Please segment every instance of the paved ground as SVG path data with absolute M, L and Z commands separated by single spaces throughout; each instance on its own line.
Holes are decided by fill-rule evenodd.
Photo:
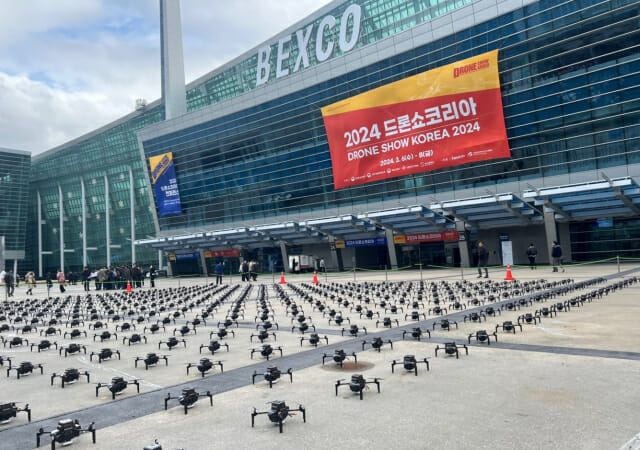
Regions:
M 469 310 L 450 314 L 449 319 L 459 321 L 459 330 L 434 332 L 432 339 L 422 343 L 400 341 L 401 331 L 415 324 L 399 319 L 404 328 L 382 331 L 381 337 L 394 339 L 394 349 L 361 352 L 362 338 L 350 339 L 339 337 L 340 327 L 329 325 L 319 312 L 308 313 L 321 334 L 328 334 L 330 345 L 317 348 L 299 347 L 299 334 L 286 330 L 291 325 L 282 305 L 274 305 L 282 328 L 274 345 L 282 345 L 286 355 L 271 362 L 249 359 L 249 349 L 258 345 L 249 343 L 254 309 L 239 326 L 237 338 L 227 340 L 232 350 L 219 355 L 225 362 L 225 373 L 200 378 L 188 377 L 189 385 L 215 393 L 213 409 L 203 400 L 185 416 L 179 407 L 163 411 L 163 399 L 167 391 L 177 394 L 180 388 L 171 386 L 186 381 L 185 363 L 197 359 L 197 347 L 209 337 L 203 332 L 188 338 L 188 348 L 170 352 L 170 364 L 149 369 L 133 369 L 132 354 L 118 361 L 90 365 L 79 356 L 72 364 L 88 366 L 94 381 L 107 381 L 114 373 L 125 372 L 144 379 L 140 396 L 130 394 L 114 402 L 105 396 L 96 399 L 93 385 L 79 384 L 63 389 L 49 386 L 49 377 L 56 365 L 71 363 L 53 353 L 30 354 L 32 360 L 45 363 L 45 376 L 35 375 L 20 380 L 0 378 L 0 393 L 12 392 L 11 401 L 27 399 L 34 410 L 34 422 L 27 425 L 22 417 L 0 431 L 0 448 L 28 448 L 34 444 L 36 428 L 55 423 L 55 415 L 78 417 L 83 422 L 95 420 L 99 430 L 97 448 L 142 448 L 157 438 L 165 448 L 225 448 L 235 445 L 260 448 L 349 446 L 355 448 L 432 448 L 437 447 L 462 448 L 620 448 L 640 431 L 637 379 L 640 369 L 637 285 L 535 325 L 526 325 L 523 334 L 508 335 L 499 331 L 498 342 L 490 347 L 470 346 L 470 355 L 459 358 L 433 358 L 434 346 L 453 338 L 461 344 L 471 332 L 484 328 L 492 332 L 496 324 L 536 310 L 539 304 L 477 324 L 463 324 L 461 319 Z M 366 392 L 363 402 L 352 396 L 345 387 L 336 398 L 333 390 L 336 379 L 350 377 L 351 372 L 338 370 L 332 364 L 320 365 L 323 353 L 338 348 L 358 352 L 359 361 L 367 364 L 357 369 L 367 376 L 383 376 L 382 393 Z M 308 407 L 308 424 L 302 424 L 299 414 L 286 422 L 284 434 L 279 435 L 263 415 L 257 418 L 256 429 L 249 427 L 252 407 L 266 408 L 265 402 L 282 398 L 293 406 L 300 402 Z M 588 279 L 618 271 L 610 267 L 583 267 L 558 274 L 516 270 L 515 278 Z M 263 383 L 251 385 L 251 374 L 273 364 L 294 370 L 294 383 L 281 382 L 271 390 Z M 389 363 L 408 353 L 430 358 L 431 371 L 415 377 L 398 367 L 392 376 Z M 420 273 L 366 274 L 369 281 L 406 278 L 420 280 Z M 347 314 L 353 321 L 375 332 L 375 319 L 368 321 L 355 313 Z M 458 271 L 438 271 L 438 279 L 460 280 Z M 153 343 L 132 351 L 142 355 L 158 344 Z M 203 280 L 181 280 L 181 286 L 201 284 Z M 429 330 L 439 317 L 418 324 Z M 83 449 L 90 440 L 86 435 L 77 440 Z M 424 271 L 423 279 L 433 280 L 435 274 Z M 357 273 L 358 282 L 365 281 L 365 275 Z M 341 278 L 335 281 L 345 282 L 354 280 Z

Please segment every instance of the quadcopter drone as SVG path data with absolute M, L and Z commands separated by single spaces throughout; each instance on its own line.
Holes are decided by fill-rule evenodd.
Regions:
M 302 413 L 304 423 L 306 423 L 306 410 L 303 405 L 299 405 L 297 409 L 292 409 L 283 401 L 278 400 L 270 402 L 272 408 L 268 411 L 258 412 L 255 407 L 251 415 L 252 427 L 255 425 L 255 416 L 263 414 L 267 414 L 268 417 L 271 423 L 278 424 L 280 433 L 283 433 L 283 424 L 287 418 L 294 415 L 293 412 L 298 411 Z
M 168 366 L 168 355 L 158 355 L 155 353 L 149 353 L 143 357 L 135 357 L 135 368 L 137 368 L 138 361 L 143 361 L 145 365 L 145 370 L 158 364 L 160 359 L 165 359 L 165 365 Z
M 380 322 L 380 320 L 376 321 L 376 329 L 380 323 L 381 322 L 382 322 L 383 327 L 388 328 L 392 328 L 393 326 L 393 322 L 395 322 L 397 328 L 398 325 L 399 327 L 399 323 L 398 319 L 392 319 L 388 317 L 384 317 Z
M 6 339 L 2 336 L 1 338 L 3 342 L 5 348 L 8 342 L 9 344 L 9 348 L 13 348 L 13 347 L 25 345 L 29 345 L 29 341 L 26 339 L 16 336 L 10 339 Z
M 230 332 L 235 339 L 235 333 L 233 330 L 224 328 L 218 328 L 218 330 L 216 331 L 211 331 L 209 337 L 210 339 L 214 334 L 218 336 L 218 338 L 222 339 L 228 336 Z
M 116 332 L 119 331 L 128 331 L 132 329 L 135 330 L 136 328 L 137 327 L 133 324 L 126 322 L 119 325 L 116 325 Z
M 309 337 L 304 337 L 304 336 L 300 338 L 300 345 L 302 348 L 303 342 L 303 341 L 308 340 L 310 344 L 314 346 L 315 347 L 317 347 L 320 341 L 324 339 L 325 340 L 327 345 L 328 345 L 328 337 L 325 335 L 324 337 L 320 337 L 317 333 L 313 333 L 308 336 Z
M 161 344 L 165 344 L 169 350 L 171 350 L 178 345 L 181 341 L 186 349 L 186 341 L 187 340 L 183 339 L 178 340 L 178 339 L 172 336 L 167 339 L 167 341 L 160 341 L 158 344 L 158 349 L 162 348 L 161 347 Z
M 178 331 L 179 332 L 181 336 L 189 335 L 190 333 L 197 334 L 197 331 L 195 326 L 192 328 L 186 325 L 183 325 L 182 327 L 174 329 L 173 332 L 174 337 Z
M 479 330 L 474 333 L 469 334 L 468 339 L 468 343 L 470 344 L 471 343 L 471 339 L 475 338 L 477 343 L 484 343 L 486 342 L 489 346 L 491 341 L 490 337 L 493 336 L 495 341 L 497 342 L 497 333 L 495 332 L 490 334 L 485 330 Z
M 7 370 L 7 377 L 9 377 L 11 369 L 16 371 L 17 379 L 20 379 L 21 376 L 26 376 L 32 374 L 36 368 L 40 368 L 41 374 L 43 374 L 43 364 L 34 364 L 28 361 L 20 362 L 20 365 L 16 366 L 11 366 Z
M 280 352 L 280 355 L 282 358 L 283 354 L 282 347 L 273 347 L 269 344 L 263 344 L 262 347 L 258 348 L 251 349 L 251 359 L 253 359 L 253 355 L 255 352 L 259 352 L 262 356 L 268 360 L 269 360 L 275 349 L 276 350 Z
M 77 420 L 67 419 L 59 420 L 57 428 L 49 432 L 51 440 L 51 449 L 55 450 L 55 443 L 65 446 L 72 444 L 74 438 L 78 438 L 81 434 L 90 432 L 92 435 L 92 440 L 95 445 L 96 441 L 96 430 L 93 422 L 86 428 L 82 428 L 82 427 Z M 41 442 L 41 435 L 48 433 L 42 428 L 40 428 L 36 435 L 37 441 L 37 447 L 39 447 Z
M 540 317 L 530 313 L 526 313 L 518 317 L 518 324 L 526 323 L 527 324 L 535 324 L 540 322 L 541 321 Z
M 336 381 L 335 387 L 336 397 L 338 394 L 338 389 L 340 386 L 347 385 L 352 392 L 359 394 L 361 400 L 363 400 L 363 391 L 368 388 L 368 384 L 374 383 L 377 387 L 378 393 L 380 393 L 380 382 L 383 378 L 374 378 L 370 380 L 365 379 L 363 375 L 359 374 L 354 374 L 349 382 L 347 382 L 343 379 Z
M 456 321 L 451 321 L 447 319 L 441 319 L 439 324 L 438 324 L 434 322 L 432 326 L 432 330 L 435 330 L 436 326 L 439 326 L 443 330 L 451 331 L 451 324 L 455 324 L 457 330 L 458 326 L 458 325 Z
M 255 371 L 252 376 L 252 384 L 255 384 L 255 378 L 258 376 L 263 376 L 265 381 L 269 383 L 269 387 L 272 388 L 273 384 L 277 382 L 280 378 L 283 373 L 288 374 L 290 378 L 290 382 L 292 383 L 292 370 L 290 367 L 286 372 L 282 372 L 275 366 L 271 366 L 262 374 Z
M 47 350 L 52 347 L 50 346 L 55 346 L 56 350 L 58 349 L 58 344 L 55 342 L 49 342 L 51 341 L 44 339 L 46 340 L 41 340 L 39 344 L 32 343 L 30 346 L 30 350 L 33 351 L 33 347 L 36 346 L 39 354 L 42 351 Z
M 0 424 L 6 424 L 10 422 L 12 417 L 17 417 L 17 412 L 26 412 L 28 416 L 28 421 L 31 422 L 31 410 L 28 404 L 21 408 L 22 407 L 17 406 L 15 402 L 9 402 L 5 403 L 0 403 Z
M 166 329 L 163 324 L 157 323 L 155 324 L 153 324 L 148 327 L 144 327 L 143 332 L 146 333 L 147 329 L 153 334 L 154 334 L 160 330 L 162 328 L 163 333 Z
M 61 346 L 59 349 L 59 354 L 62 355 L 63 350 L 66 358 L 69 354 L 79 353 L 82 349 L 86 355 L 86 347 L 82 345 L 72 343 L 67 346 Z
M 184 411 L 185 415 L 188 413 L 188 409 L 194 406 L 200 397 L 209 397 L 211 406 L 213 406 L 212 394 L 208 390 L 206 393 L 202 394 L 197 393 L 194 388 L 187 388 L 182 389 L 181 395 L 177 397 L 172 397 L 171 394 L 167 394 L 167 396 L 164 400 L 165 410 L 167 410 L 168 406 L 168 402 L 173 399 L 177 399 L 180 404 L 184 407 Z
M 341 349 L 336 349 L 332 355 L 323 354 L 322 364 L 324 365 L 326 358 L 332 358 L 334 362 L 335 362 L 341 367 L 343 367 L 344 362 L 348 356 L 352 356 L 357 364 L 357 357 L 355 352 L 349 355 L 348 355 Z
M 87 383 L 91 382 L 90 381 L 90 375 L 88 371 L 81 372 L 75 368 L 67 368 L 64 373 L 60 374 L 53 373 L 51 377 L 51 387 L 54 383 L 54 378 L 59 377 L 61 380 L 61 387 L 64 388 L 66 383 L 68 385 L 73 384 L 80 379 L 80 376 L 83 375 L 87 377 Z
M 220 350 L 222 346 L 226 347 L 228 353 L 229 351 L 229 345 L 225 343 L 221 343 L 216 340 L 212 340 L 208 345 L 202 344 L 200 347 L 200 353 L 202 353 L 202 348 L 206 348 L 210 351 L 212 355 L 215 354 L 216 351 Z
M 62 333 L 60 329 L 57 329 L 51 326 L 50 325 L 47 329 L 39 331 L 41 336 L 44 334 L 45 336 L 49 336 L 54 335 L 57 333 L 59 334 L 57 335 L 61 335 Z
M 420 327 L 415 327 L 410 331 L 403 331 L 402 336 L 402 338 L 404 341 L 406 334 L 410 334 L 412 338 L 416 340 L 420 340 L 423 336 L 423 333 L 427 333 L 429 339 L 431 337 L 431 333 L 428 329 L 423 331 Z
M 115 399 L 116 395 L 120 395 L 127 387 L 130 383 L 136 385 L 137 393 L 141 392 L 140 391 L 139 380 L 135 379 L 130 381 L 124 380 L 124 377 L 113 377 L 110 383 L 97 383 L 96 390 L 96 397 L 98 397 L 98 392 L 100 388 L 105 387 L 110 391 L 112 395 L 112 399 L 116 400 Z
M 112 338 L 113 337 L 117 342 L 118 338 L 117 335 L 118 334 L 114 333 L 113 334 L 106 330 L 99 334 L 94 334 L 93 341 L 96 341 L 96 338 L 99 338 L 101 343 Z
M 223 373 L 223 366 L 222 361 L 213 362 L 208 358 L 201 358 L 198 363 L 188 363 L 187 368 L 187 375 L 189 375 L 189 369 L 192 367 L 196 367 L 203 377 L 204 377 L 207 372 L 213 369 L 215 365 L 219 365 L 221 373 Z
M 82 336 L 83 333 L 85 338 L 87 337 L 87 333 L 86 331 L 82 331 L 76 328 L 69 332 L 65 332 L 63 336 L 66 340 L 67 336 L 68 335 L 69 335 L 71 339 L 77 338 Z
M 418 363 L 425 363 L 428 372 L 430 368 L 428 358 L 423 359 L 418 361 L 414 355 L 405 355 L 402 361 L 393 360 L 392 365 L 392 373 L 394 373 L 394 368 L 396 364 L 402 364 L 406 371 L 414 371 L 416 377 L 418 374 Z
M 523 331 L 522 326 L 520 323 L 515 323 L 515 324 L 511 321 L 505 321 L 501 324 L 496 325 L 495 331 L 497 332 L 500 327 L 503 331 L 508 332 L 513 332 L 513 334 L 516 334 L 516 327 L 519 327 L 521 332 Z
M 129 346 L 140 343 L 144 340 L 145 345 L 147 343 L 147 339 L 146 336 L 135 333 L 128 337 L 123 337 L 123 344 L 127 343 L 127 340 Z
M 121 357 L 119 350 L 113 350 L 109 348 L 104 348 L 97 352 L 91 352 L 90 355 L 90 360 L 91 362 L 94 355 L 98 357 L 98 362 L 101 363 L 105 360 L 109 360 L 115 355 L 117 355 L 120 361 Z
M 393 348 L 393 344 L 391 340 L 383 341 L 383 339 L 379 337 L 375 337 L 371 342 L 364 340 L 362 342 L 362 350 L 364 350 L 366 345 L 368 344 L 379 352 L 381 351 L 381 347 L 386 343 L 388 343 L 391 347 L 392 350 Z
M 472 312 L 468 315 L 463 316 L 465 324 L 468 320 L 472 322 L 481 322 L 483 318 L 486 323 L 486 315 L 481 311 L 479 312 Z
M 437 357 L 438 350 L 444 350 L 445 354 L 449 356 L 455 355 L 457 360 L 459 357 L 459 349 L 464 348 L 467 355 L 468 355 L 468 347 L 464 344 L 457 344 L 454 342 L 444 342 L 444 347 L 440 347 L 440 345 L 437 345 L 435 351 L 435 356 Z
M 340 335 L 344 336 L 345 331 L 348 331 L 350 335 L 354 337 L 358 337 L 359 332 L 360 334 L 360 329 L 357 325 L 353 324 L 352 324 L 348 330 L 344 328 L 342 330 Z M 368 334 L 366 328 L 362 326 L 362 330 L 366 336 Z
M 292 326 L 291 328 L 292 334 L 297 329 L 303 334 L 310 329 L 314 329 L 313 330 L 315 333 L 316 329 L 315 325 L 310 325 L 306 322 L 302 322 L 297 326 Z
M 258 332 L 258 334 L 251 334 L 250 336 L 250 340 L 252 343 L 253 337 L 257 337 L 260 342 L 262 343 L 269 338 L 269 334 L 270 335 L 272 336 L 274 340 L 277 340 L 276 333 L 274 332 L 267 332 L 269 331 L 263 329 Z

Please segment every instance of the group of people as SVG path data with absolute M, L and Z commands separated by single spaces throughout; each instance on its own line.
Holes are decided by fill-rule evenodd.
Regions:
M 479 241 L 477 245 L 477 252 L 478 262 L 477 266 L 478 270 L 478 278 L 482 278 L 483 274 L 482 270 L 484 267 L 484 278 L 488 278 L 488 268 L 489 252 L 482 241 Z M 562 266 L 562 257 L 563 255 L 561 246 L 554 240 L 551 247 L 551 255 L 553 272 L 558 272 L 561 268 L 563 273 L 565 270 Z M 538 254 L 538 250 L 533 243 L 530 243 L 526 251 L 526 255 L 528 259 L 531 270 L 535 270 L 537 268 L 536 263 L 536 259 Z
M 242 279 L 242 281 L 246 281 L 248 282 L 253 281 L 257 281 L 258 273 L 258 263 L 254 260 L 248 261 L 244 259 L 240 266 L 240 270 Z

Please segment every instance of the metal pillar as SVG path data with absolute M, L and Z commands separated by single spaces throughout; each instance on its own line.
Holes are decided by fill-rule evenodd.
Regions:
M 552 242 L 558 239 L 557 234 L 557 228 L 555 218 L 555 211 L 545 208 L 544 213 L 544 220 L 546 244 L 548 259 L 550 265 L 552 261 L 551 254 Z
M 207 261 L 206 260 L 205 253 L 203 250 L 199 250 L 202 267 L 202 274 L 206 276 L 204 277 L 208 277 Z
M 392 269 L 398 269 L 397 257 L 394 239 L 393 230 L 389 228 L 385 229 L 385 233 L 387 241 L 387 248 L 389 256 L 390 264 Z
M 18 271 L 17 273 L 18 267 L 18 259 L 14 259 L 13 262 L 13 267 L 14 281 L 14 285 L 16 284 L 16 280 L 18 276 Z
M 129 174 L 130 188 L 130 210 L 131 232 L 131 262 L 132 264 L 136 263 L 135 235 L 135 206 L 134 185 L 134 181 L 131 167 L 128 167 Z
M 86 227 L 86 198 L 84 181 L 82 177 L 80 178 L 81 186 L 81 199 L 82 221 L 82 255 L 83 267 L 86 267 L 88 265 L 87 258 L 87 241 L 86 236 L 87 232 Z
M 106 266 L 110 268 L 111 262 L 111 255 L 110 232 L 110 208 L 109 191 L 109 187 L 108 178 L 106 172 L 104 174 L 105 204 L 105 223 L 106 245 Z
M 460 255 L 460 263 L 461 267 L 471 267 L 471 255 L 469 249 L 469 245 L 467 237 L 466 226 L 464 221 L 455 220 L 456 231 L 458 232 L 458 244 Z
M 64 228 L 63 205 L 63 196 L 61 186 L 58 182 L 59 202 L 59 238 L 60 260 L 60 270 L 64 273 Z
M 338 251 L 335 246 L 335 237 L 330 235 L 329 238 L 329 242 L 332 265 L 336 268 L 336 272 L 341 270 L 340 268 L 338 256 Z M 326 264 L 325 266 L 325 275 L 326 273 Z
M 37 226 L 38 234 L 38 275 L 41 279 L 43 275 L 43 265 L 42 242 L 42 209 L 40 192 L 37 190 L 37 212 L 38 228 Z
M 280 245 L 281 253 L 283 261 L 283 271 L 286 272 L 288 271 L 288 255 L 287 251 L 286 244 L 284 241 L 280 241 Z

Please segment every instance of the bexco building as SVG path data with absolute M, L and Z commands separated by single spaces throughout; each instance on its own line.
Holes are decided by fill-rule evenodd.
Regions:
M 116 164 L 84 158 L 84 169 L 58 185 L 53 176 L 36 176 L 31 195 L 39 197 L 39 215 L 48 210 L 51 217 L 40 218 L 40 233 L 51 236 L 47 220 L 59 229 L 85 225 L 88 219 L 111 232 L 84 244 L 78 233 L 58 246 L 53 235 L 47 248 L 31 248 L 32 262 L 49 250 L 54 265 L 63 256 L 69 265 L 112 263 L 115 254 L 123 262 L 137 257 L 142 263 L 157 260 L 157 251 L 168 256 L 175 274 L 201 272 L 225 257 L 234 268 L 239 258 L 256 259 L 264 272 L 286 270 L 293 259 L 307 266 L 323 258 L 328 269 L 403 267 L 420 263 L 438 266 L 473 265 L 475 243 L 481 239 L 491 251 L 490 264 L 525 263 L 528 243 L 537 245 L 539 262 L 548 262 L 550 241 L 559 240 L 566 262 L 640 256 L 640 189 L 634 178 L 640 174 L 640 5 L 639 1 L 350 0 L 333 2 L 264 43 L 186 86 L 186 113 L 164 121 L 165 105 L 161 100 L 109 126 L 34 159 L 34 166 L 43 168 L 61 154 L 111 147 L 122 156 Z M 96 212 L 86 220 L 87 209 L 86 201 L 95 199 Z M 74 207 L 65 220 L 55 212 Z

